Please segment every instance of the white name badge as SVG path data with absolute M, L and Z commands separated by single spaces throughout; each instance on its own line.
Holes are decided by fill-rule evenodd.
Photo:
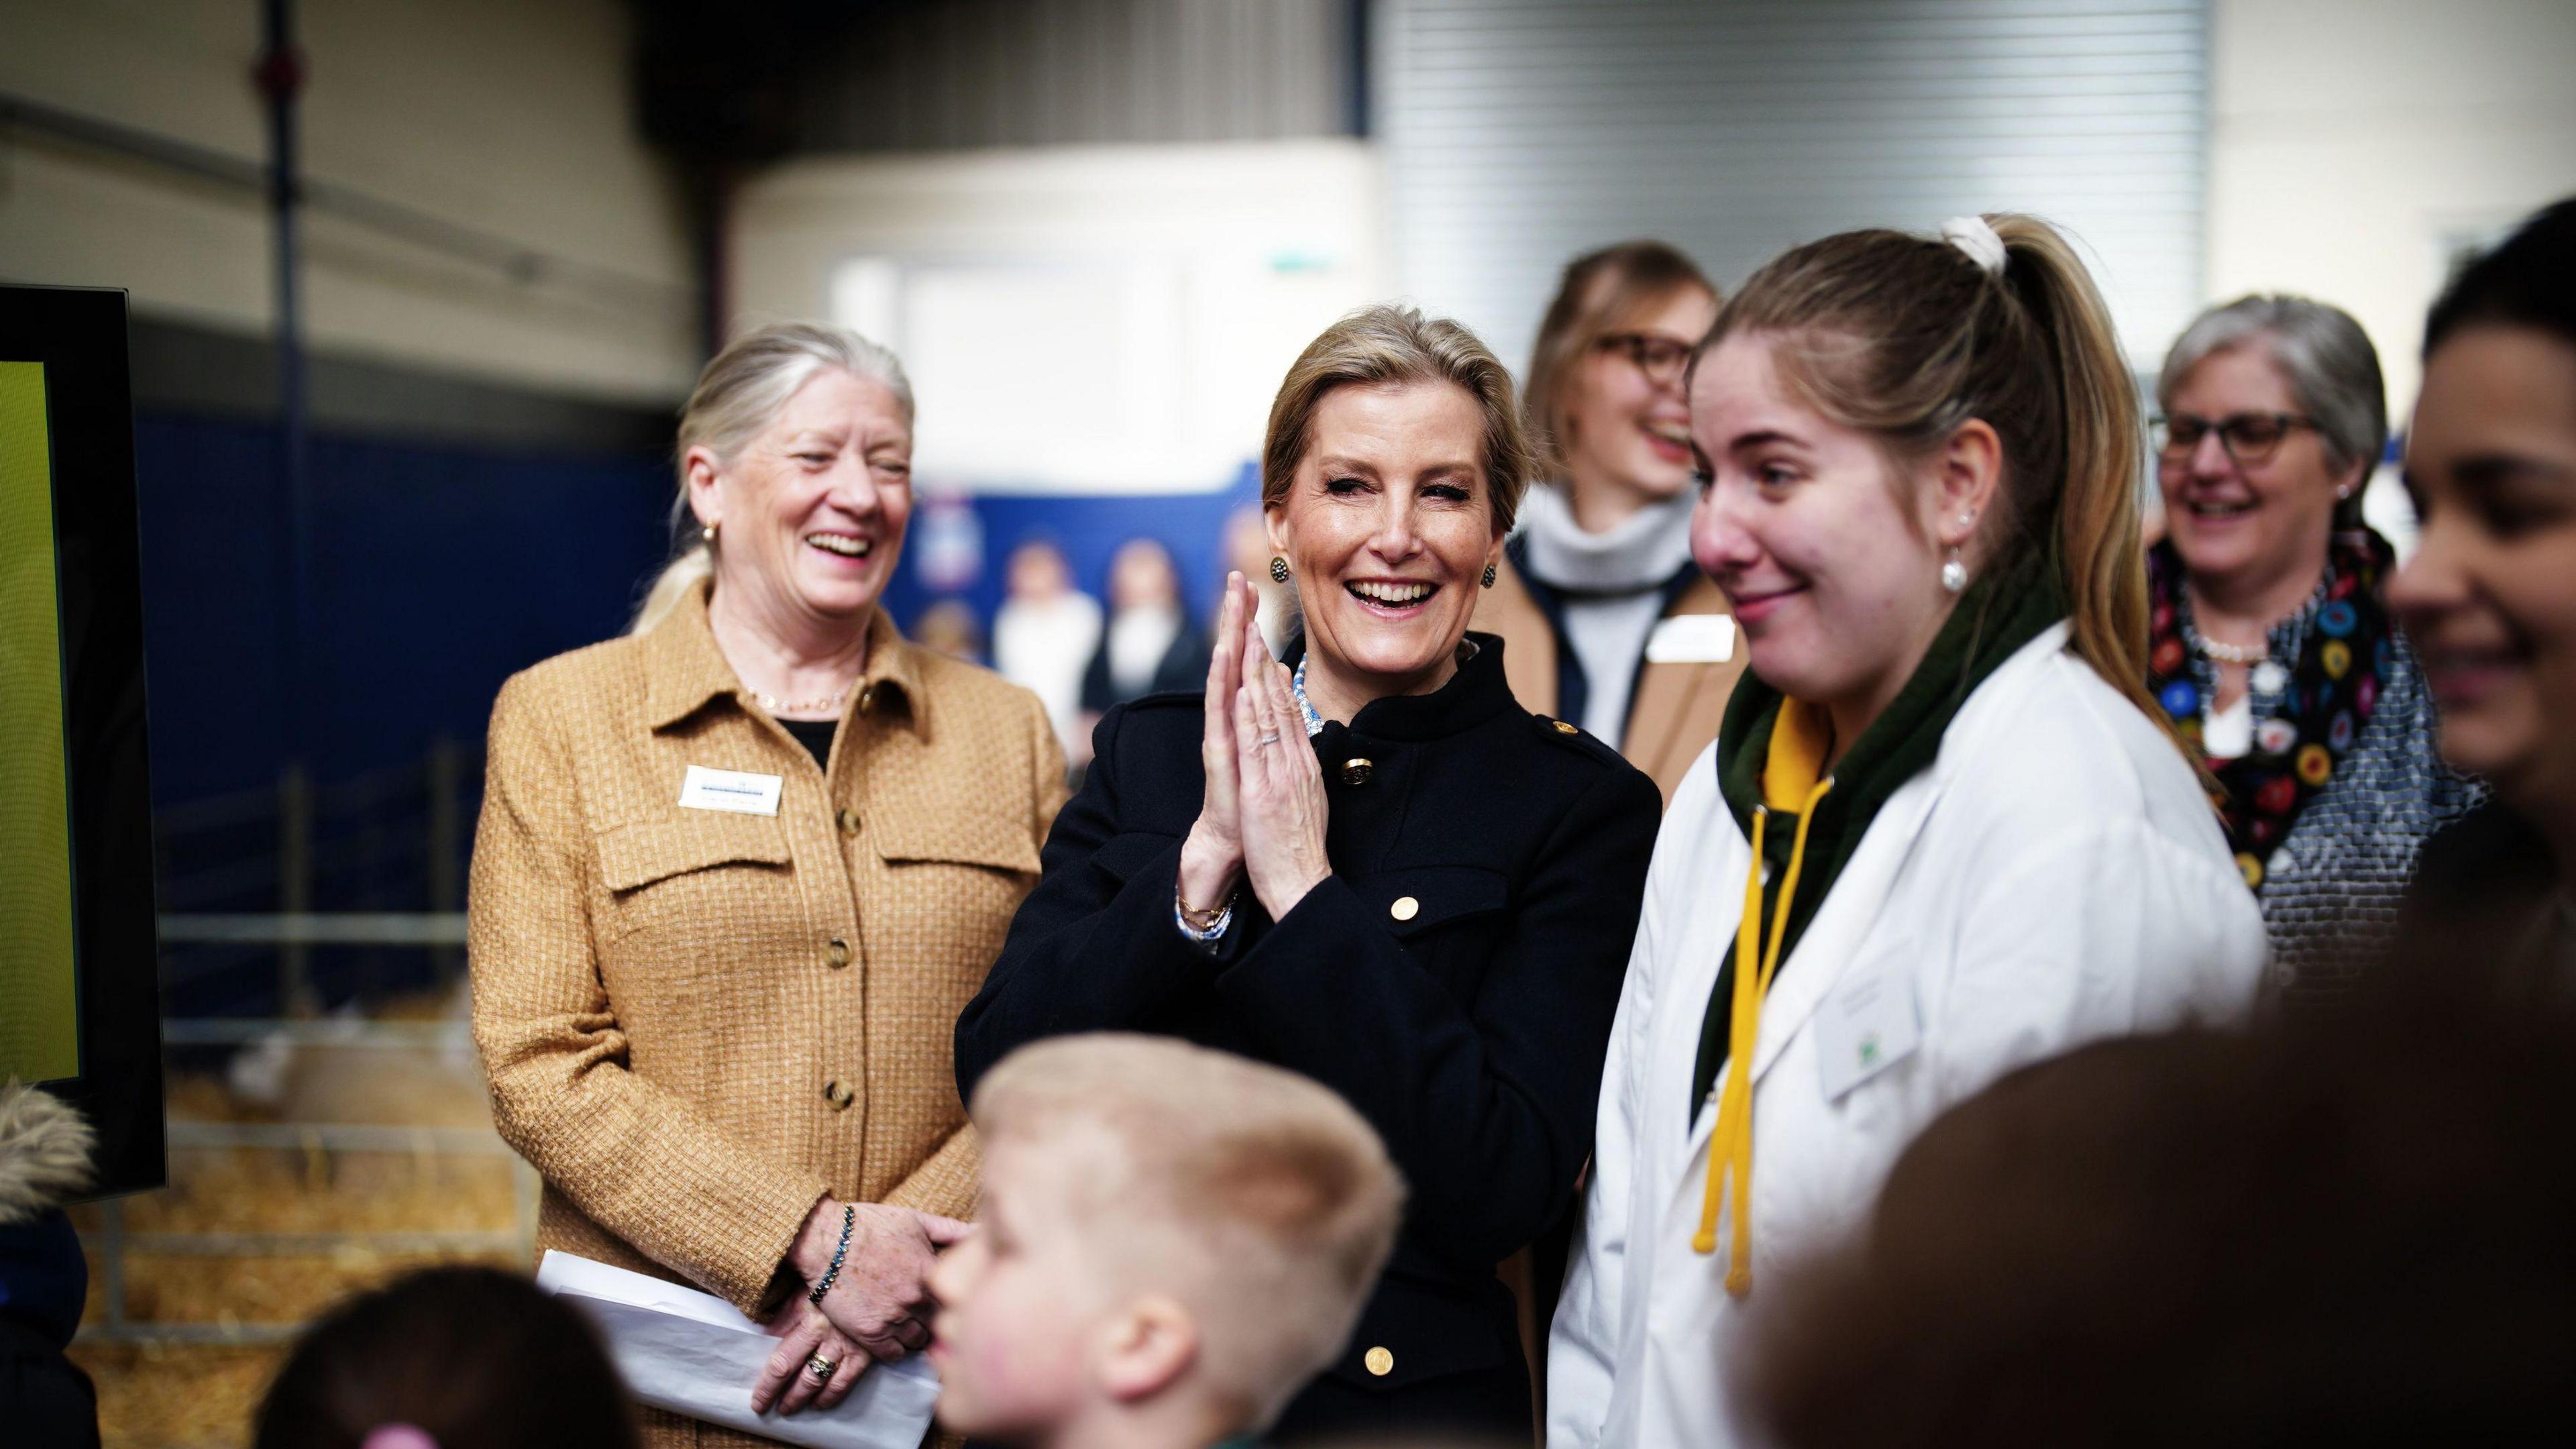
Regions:
M 678 803 L 681 807 L 771 816 L 778 814 L 784 777 L 690 765 L 687 770 Z
M 1734 620 L 1728 615 L 1679 615 L 1660 620 L 1650 634 L 1645 649 L 1645 662 L 1657 664 L 1722 663 L 1731 660 L 1735 649 L 1736 628 Z
M 1835 1102 L 1857 1087 L 1912 1055 L 1920 1046 L 1920 1024 L 1911 976 L 1891 969 L 1846 986 L 1819 1007 L 1815 1019 L 1824 1096 Z

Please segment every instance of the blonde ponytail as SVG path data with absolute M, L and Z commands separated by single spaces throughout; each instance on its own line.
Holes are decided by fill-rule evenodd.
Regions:
M 714 565 L 711 547 L 701 541 L 684 549 L 666 565 L 652 581 L 636 611 L 628 633 L 634 635 L 649 633 L 701 582 L 712 577 Z
M 2044 222 L 2020 214 L 1999 214 L 1988 219 L 2007 246 L 2008 277 L 2044 338 L 2058 390 L 2063 442 L 2063 481 L 2056 508 L 2055 554 L 2069 611 L 2073 650 L 2150 717 L 2170 728 L 2169 717 L 2146 692 L 2149 608 L 2139 496 L 2144 464 L 2143 421 L 2137 393 L 2106 304 L 2085 267 L 2064 237 Z

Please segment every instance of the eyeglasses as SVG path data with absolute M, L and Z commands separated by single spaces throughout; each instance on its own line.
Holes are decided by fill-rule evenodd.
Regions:
M 2215 431 L 2227 455 L 2240 466 L 2258 465 L 2268 460 L 2293 428 L 2316 428 L 2314 420 L 2297 414 L 2274 412 L 2245 412 L 2212 419 L 2189 414 L 2164 415 L 2153 419 L 2154 436 L 2159 453 L 2169 461 L 2180 461 L 2195 452 L 2203 438 Z
M 1601 350 L 1622 353 L 1650 383 L 1660 386 L 1676 385 L 1693 349 L 1691 344 L 1669 336 L 1627 332 L 1603 335 L 1596 344 Z

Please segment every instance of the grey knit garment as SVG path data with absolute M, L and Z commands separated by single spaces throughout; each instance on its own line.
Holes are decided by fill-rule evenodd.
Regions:
M 2390 632 L 2391 660 L 2378 702 L 2354 746 L 2267 861 L 2264 882 L 2257 893 L 2273 950 L 2270 985 L 2288 997 L 2325 996 L 2343 991 L 2384 950 L 2394 931 L 2400 902 L 2426 837 L 2484 799 L 2484 785 L 2453 772 L 2440 758 L 2434 740 L 2434 713 L 2416 657 L 2402 633 Z

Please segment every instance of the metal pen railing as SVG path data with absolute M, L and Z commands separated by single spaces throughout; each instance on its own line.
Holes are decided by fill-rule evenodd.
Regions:
M 507 1257 L 522 1264 L 532 1258 L 539 1185 L 537 1175 L 488 1127 L 326 1122 L 223 1122 L 180 1119 L 168 1123 L 168 1142 L 174 1152 L 250 1150 L 300 1152 L 314 1168 L 336 1153 L 407 1156 L 433 1175 L 446 1160 L 508 1161 L 513 1225 L 510 1229 L 398 1229 L 323 1231 L 218 1230 L 156 1231 L 131 1229 L 125 1201 L 104 1202 L 89 1238 L 101 1279 L 101 1308 L 79 1333 L 80 1341 L 163 1345 L 276 1343 L 291 1340 L 305 1325 L 303 1321 L 172 1322 L 135 1319 L 128 1308 L 129 1259 L 134 1256 L 187 1259 L 336 1258 L 351 1254 Z M 471 1052 L 464 1023 L 231 1018 L 165 1021 L 164 1040 L 170 1046 L 252 1045 L 282 1041 L 290 1045 L 388 1051 Z M 441 937 L 446 925 L 442 917 L 412 922 L 413 939 Z M 344 939 L 324 917 L 313 939 Z

